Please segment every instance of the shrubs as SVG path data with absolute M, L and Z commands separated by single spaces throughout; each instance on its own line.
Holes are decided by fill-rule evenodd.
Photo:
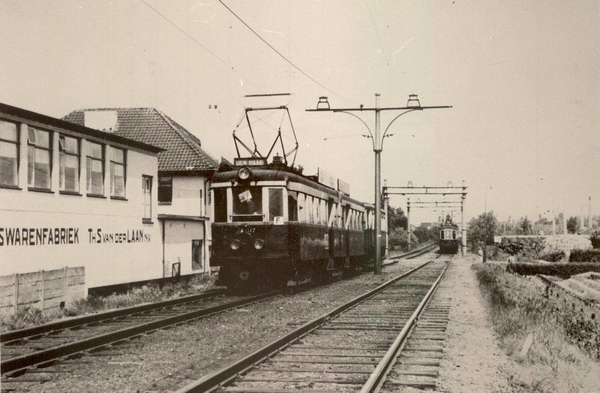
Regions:
M 574 249 L 571 253 L 569 260 L 571 262 L 600 262 L 600 249 L 588 249 L 584 250 L 578 249 Z
M 3 332 L 51 322 L 64 317 L 77 316 L 132 306 L 186 296 L 205 291 L 214 287 L 215 276 L 209 276 L 201 274 L 186 278 L 182 278 L 163 285 L 152 283 L 130 289 L 126 294 L 114 294 L 107 296 L 89 296 L 85 299 L 80 299 L 69 304 L 67 308 L 42 311 L 35 308 L 20 309 L 16 314 L 12 314 L 0 319 L 0 326 Z
M 539 259 L 550 262 L 559 262 L 565 258 L 566 256 L 564 252 L 562 251 L 551 251 L 553 252 L 548 252 L 541 255 L 540 255 Z
M 594 249 L 600 249 L 600 230 L 596 230 L 591 233 L 590 238 L 592 245 Z
M 581 263 L 555 263 L 551 264 L 529 263 L 515 263 L 507 265 L 507 270 L 522 275 L 535 275 L 539 274 L 557 276 L 564 278 L 568 278 L 573 275 L 579 274 L 591 271 L 596 272 L 600 272 L 600 264 L 596 263 L 587 263 L 583 262 Z
M 543 237 L 513 238 L 503 237 L 501 242 L 498 247 L 509 255 L 516 256 L 518 260 L 525 260 L 538 259 L 539 254 L 545 249 L 545 240 Z

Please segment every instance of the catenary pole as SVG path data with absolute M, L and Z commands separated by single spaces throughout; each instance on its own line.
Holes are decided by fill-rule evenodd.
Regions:
M 375 250 L 374 255 L 375 259 L 374 263 L 375 267 L 374 271 L 377 275 L 381 274 L 382 263 L 381 258 L 381 154 L 383 147 L 383 139 L 388 136 L 387 133 L 390 127 L 398 118 L 407 113 L 418 110 L 451 108 L 451 106 L 421 106 L 417 94 L 410 94 L 406 107 L 379 107 L 379 101 L 380 93 L 375 93 L 375 108 L 366 108 L 361 105 L 359 108 L 331 108 L 326 96 L 319 97 L 319 101 L 316 109 L 308 109 L 305 111 L 344 113 L 349 114 L 359 119 L 367 128 L 373 141 L 373 148 L 375 156 L 375 199 L 374 203 L 375 207 L 375 222 L 374 226 L 375 234 Z M 401 111 L 387 126 L 382 136 L 380 126 L 380 111 Z M 371 111 L 375 112 L 375 128 L 373 133 L 368 125 L 358 116 L 351 112 L 363 112 L 365 111 Z

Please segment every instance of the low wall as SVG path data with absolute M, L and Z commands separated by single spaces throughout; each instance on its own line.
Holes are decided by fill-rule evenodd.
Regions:
M 67 267 L 60 269 L 0 276 L 0 314 L 14 313 L 19 309 L 30 307 L 46 310 L 63 307 L 76 300 L 87 296 L 85 282 L 85 267 Z

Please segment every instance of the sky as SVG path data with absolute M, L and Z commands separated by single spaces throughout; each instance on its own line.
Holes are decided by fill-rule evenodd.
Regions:
M 465 205 L 465 220 L 491 210 L 502 220 L 536 217 L 562 211 L 569 216 L 587 214 L 589 196 L 593 214 L 600 214 L 600 1 L 480 1 L 270 0 L 258 1 L 224 0 L 30 1 L 0 0 L 0 102 L 59 118 L 78 108 L 156 107 L 201 139 L 203 148 L 216 159 L 236 157 L 232 135 L 246 107 L 287 105 L 299 146 L 295 164 L 304 166 L 304 174 L 316 174 L 319 168 L 350 184 L 352 197 L 372 203 L 374 195 L 374 157 L 372 140 L 362 136 L 375 132 L 374 112 L 355 113 L 363 122 L 344 113 L 312 112 L 321 96 L 327 96 L 332 108 L 374 107 L 376 93 L 381 107 L 405 107 L 409 94 L 417 94 L 422 106 L 449 105 L 453 108 L 409 112 L 391 123 L 400 112 L 381 112 L 381 132 L 390 125 L 381 156 L 382 176 L 389 186 L 435 186 L 467 184 L 468 194 Z M 295 145 L 290 124 L 280 113 L 256 112 L 256 132 L 273 139 L 280 125 L 287 152 Z M 413 223 L 433 221 L 443 212 L 412 208 Z M 406 197 L 393 195 L 389 204 L 406 210 Z M 244 96 L 288 92 L 289 96 L 250 98 Z M 420 201 L 452 201 L 456 198 L 423 196 Z M 236 134 L 242 137 L 247 130 L 241 125 Z

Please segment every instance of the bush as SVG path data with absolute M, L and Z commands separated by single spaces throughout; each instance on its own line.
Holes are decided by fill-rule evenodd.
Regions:
M 594 249 L 599 249 L 600 247 L 600 230 L 596 230 L 591 233 L 590 238 L 592 245 Z
M 515 263 L 507 265 L 507 270 L 522 275 L 534 275 L 541 274 L 554 276 L 558 276 L 565 279 L 571 276 L 591 271 L 598 272 L 600 273 L 600 264 L 596 263 L 561 263 L 557 262 L 552 264 L 528 263 Z
M 540 255 L 539 259 L 550 262 L 559 262 L 564 259 L 566 255 L 563 251 L 555 251 L 551 252 L 548 252 L 541 255 Z
M 588 249 L 584 250 L 578 249 L 573 249 L 570 255 L 569 262 L 600 262 L 600 249 Z
M 522 238 L 524 237 L 513 238 L 503 237 L 501 242 L 498 247 L 502 250 L 511 255 L 516 256 L 518 260 L 537 260 L 540 253 L 545 249 L 545 238 L 541 237 Z

